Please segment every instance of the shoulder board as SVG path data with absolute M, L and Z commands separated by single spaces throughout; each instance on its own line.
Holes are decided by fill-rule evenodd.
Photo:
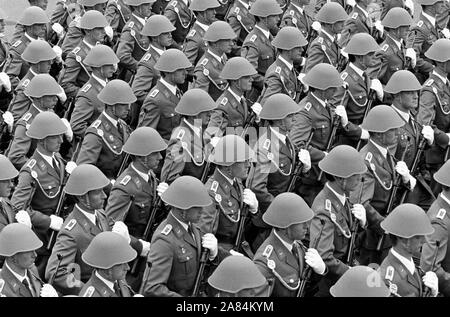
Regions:
M 23 87 L 27 87 L 30 82 L 30 80 L 29 79 L 25 79 L 22 84 Z
M 93 294 L 95 290 L 94 285 L 93 287 L 92 285 L 88 287 L 83 295 L 83 297 L 92 297 Z
M 31 169 L 32 168 L 36 165 L 36 160 L 34 159 L 30 159 L 30 160 L 27 164 L 26 166 Z
M 343 73 L 342 71 L 341 78 L 343 80 L 345 80 L 347 78 L 348 74 L 348 73 L 344 71 Z
M 356 19 L 358 17 L 358 13 L 356 12 L 354 12 L 351 18 L 354 19 Z
M 270 145 L 271 143 L 270 139 L 266 139 L 264 142 L 263 147 L 263 149 L 268 150 L 269 150 Z
M 371 152 L 368 152 L 366 155 L 365 160 L 366 160 L 370 163 L 372 159 L 373 156 Z
M 270 258 L 270 256 L 273 251 L 273 246 L 269 244 L 268 244 L 264 250 L 262 254 L 262 256 L 264 256 L 268 258 L 269 256 Z
M 422 27 L 423 25 L 423 21 L 421 20 L 419 20 L 417 24 L 418 27 Z
M 388 266 L 386 270 L 386 272 L 385 279 L 391 281 L 393 280 L 394 274 L 394 268 L 392 266 Z
M 65 229 L 70 230 L 68 231 L 72 230 L 75 225 L 76 225 L 77 221 L 76 219 L 71 219 L 69 223 L 65 226 Z
M 219 185 L 217 181 L 213 181 L 211 185 L 211 191 L 216 192 L 218 188 L 218 184 Z
M 240 11 L 240 8 L 238 7 L 236 7 L 234 11 L 237 15 Z
M 92 85 L 88 83 L 86 84 L 82 87 L 81 91 L 86 93 L 86 92 L 90 91 L 89 90 L 92 86 Z
M 256 33 L 255 35 L 254 33 L 249 40 L 251 42 L 255 42 L 255 41 L 257 37 Z
M 331 201 L 328 199 L 326 199 L 325 202 L 325 208 L 327 211 L 331 211 Z
M 382 50 L 386 52 L 389 46 L 388 44 L 384 44 L 382 48 Z
M 82 49 L 78 46 L 74 48 L 72 52 L 75 54 L 76 54 Z
M 434 83 L 434 79 L 428 79 L 426 83 L 425 82 L 425 86 L 430 86 Z
M 223 98 L 220 103 L 222 104 L 220 105 L 226 105 L 228 103 L 228 99 L 225 97 L 223 97 Z
M 155 97 L 159 92 L 159 90 L 157 89 L 155 89 L 151 92 L 150 97 Z
M 176 137 L 179 141 L 180 140 L 184 137 L 185 133 L 185 130 L 184 129 L 180 129 Z
M 98 129 L 99 125 L 100 127 L 101 121 L 102 120 L 98 120 L 94 121 L 94 123 L 92 123 L 91 127 Z
M 281 74 L 281 67 L 279 66 L 277 66 L 275 70 L 275 73 Z
M 206 66 L 207 62 L 208 64 L 208 60 L 209 59 L 205 58 L 201 61 L 200 65 L 205 66 Z
M 189 32 L 188 36 L 194 36 L 196 34 L 196 30 L 194 29 L 193 29 Z
M 128 26 L 128 27 L 133 28 L 134 26 L 134 22 L 133 21 L 129 21 Z
M 290 10 L 289 14 L 292 16 L 296 15 L 295 14 L 294 10 Z
M 305 108 L 307 111 L 311 111 L 310 110 L 312 106 L 313 105 L 309 102 L 307 102 L 305 106 Z
M 22 120 L 26 122 L 31 118 L 32 114 L 28 112 L 29 113 L 27 113 L 23 116 Z
M 444 218 L 446 214 L 446 210 L 442 208 L 442 210 L 441 208 L 436 216 L 436 218 L 441 219 L 441 220 L 444 219 Z
M 318 40 L 319 43 L 322 44 L 323 44 L 323 37 L 319 37 Z
M 144 61 L 148 61 L 151 57 L 152 56 L 151 53 L 149 53 L 145 55 L 142 60 Z
M 13 47 L 17 47 L 23 42 L 21 40 L 18 40 L 11 45 Z
M 127 175 L 121 180 L 120 184 L 123 185 L 127 185 L 130 180 L 131 180 L 131 176 Z
M 171 231 L 172 230 L 172 226 L 171 224 L 167 224 L 161 232 L 163 234 L 167 236 Z

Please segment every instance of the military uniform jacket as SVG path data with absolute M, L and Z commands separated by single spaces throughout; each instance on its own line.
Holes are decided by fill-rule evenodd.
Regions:
M 0 271 L 0 282 L 4 280 L 4 285 L 2 289 L 0 289 L 0 296 L 13 297 L 40 297 L 41 286 L 45 283 L 39 278 L 36 267 L 33 265 L 31 269 L 27 270 L 27 275 L 29 280 L 31 284 L 30 285 L 34 291 L 33 295 L 30 290 L 16 278 L 5 264 Z
M 141 35 L 141 33 L 143 26 L 139 20 L 132 14 L 130 19 L 125 26 L 122 31 L 116 53 L 117 56 L 120 60 L 121 65 L 128 70 L 134 72 L 136 71 L 138 65 L 138 61 L 142 58 L 147 51 L 149 47 L 149 41 L 148 37 Z
M 429 164 L 438 164 L 443 162 L 445 153 L 449 143 L 449 139 L 446 133 L 450 132 L 450 89 L 449 85 L 443 82 L 439 77 L 432 73 L 431 73 L 429 78 L 425 83 L 420 93 L 420 100 L 419 111 L 417 117 L 417 119 L 421 124 L 428 125 L 433 118 L 434 131 L 435 139 L 433 144 L 429 150 L 425 152 L 426 162 Z
M 405 154 L 404 160 L 408 167 L 411 168 L 414 160 L 415 155 L 418 149 L 419 143 L 421 139 L 421 129 L 419 125 L 415 121 L 415 119 L 412 113 L 410 113 L 410 120 L 408 121 L 404 120 L 404 118 L 400 116 L 405 123 L 405 125 L 401 127 L 397 130 L 398 141 L 394 157 L 398 160 L 401 160 L 402 156 L 406 149 L 407 144 L 409 144 L 407 151 Z
M 13 116 L 15 124 L 28 110 L 32 102 L 24 93 L 25 88 L 26 88 L 32 79 L 35 75 L 29 70 L 19 83 L 15 90 L 14 96 L 9 105 L 8 110 Z
M 69 8 L 66 4 L 67 0 L 58 0 L 56 4 L 51 16 L 50 21 L 51 26 L 55 23 L 59 23 L 64 29 L 65 30 L 67 30 L 69 26 L 72 21 L 72 18 L 69 12 Z M 68 1 L 69 5 L 74 3 L 72 2 L 74 1 Z
M 302 33 L 306 40 L 308 39 L 308 35 L 312 32 L 311 25 L 314 21 L 313 18 L 308 15 L 303 8 L 303 12 L 300 12 L 297 5 L 290 3 L 288 7 L 284 13 L 280 24 L 282 27 L 286 26 L 290 26 L 297 27 Z
M 179 44 L 183 43 L 185 39 L 188 34 L 190 28 L 195 21 L 195 17 L 193 13 L 185 3 L 183 0 L 174 0 L 167 4 L 164 10 L 164 14 L 171 22 L 175 26 L 176 30 L 171 33 L 175 42 Z
M 0 233 L 6 225 L 16 222 L 15 217 L 15 213 L 13 209 L 13 207 L 9 199 L 5 197 L 1 197 L 0 200 Z M 0 259 L 0 263 L 2 262 Z
M 234 1 L 232 8 L 230 9 L 226 19 L 237 35 L 237 41 L 238 45 L 242 45 L 242 44 L 247 36 L 253 29 L 255 25 L 255 20 L 254 16 L 249 13 L 249 4 L 245 1 L 239 0 Z
M 122 292 L 122 296 L 120 296 L 107 285 L 99 278 L 97 276 L 93 270 L 91 277 L 83 287 L 80 292 L 78 296 L 85 297 L 132 297 L 131 293 L 134 293 L 128 285 L 122 280 L 120 288 Z M 116 286 L 118 281 L 116 281 L 115 284 Z
M 68 98 L 76 96 L 79 90 L 89 79 L 92 70 L 91 70 L 90 66 L 84 64 L 84 60 L 90 50 L 89 46 L 82 40 L 78 44 L 73 50 L 69 52 L 65 60 L 65 66 L 63 72 L 61 73 L 59 82 L 66 94 Z
M 208 92 L 213 99 L 216 101 L 228 86 L 227 81 L 221 78 L 220 74 L 227 60 L 227 58 L 225 54 L 222 55 L 222 61 L 218 61 L 215 57 L 210 54 L 208 50 L 207 50 L 195 67 L 194 70 L 194 76 L 195 78 L 193 88 L 199 88 Z
M 198 137 L 193 130 L 182 120 L 179 126 L 173 130 L 168 146 L 163 167 L 161 173 L 161 179 L 165 180 L 169 184 L 180 176 L 189 175 L 199 179 L 201 178 L 205 165 L 205 161 L 207 157 L 204 151 L 202 132 Z
M 9 54 L 9 44 L 6 40 L 5 38 L 0 38 L 0 70 L 2 70 L 6 62 L 6 60 Z
M 204 54 L 207 49 L 206 44 L 203 38 L 206 31 L 196 21 L 193 25 L 187 36 L 183 45 L 182 51 L 188 58 L 192 65 L 197 65 L 198 61 Z M 188 71 L 192 76 L 194 67 L 191 67 Z
M 327 0 L 317 0 L 315 6 L 315 13 L 317 14 L 318 11 L 322 8 L 324 4 L 328 2 Z M 346 5 L 345 0 L 333 0 L 330 2 L 335 2 L 340 4 L 343 8 L 346 8 Z
M 20 39 L 12 43 L 9 49 L 9 54 L 7 59 L 5 63 L 3 71 L 9 76 L 11 84 L 12 89 L 16 88 L 20 80 L 25 76 L 29 69 L 29 65 L 21 59 L 21 55 L 24 51 L 27 46 L 30 42 L 29 38 L 24 34 L 23 34 Z
M 339 46 L 336 42 L 336 40 L 332 41 L 330 39 L 327 35 L 320 31 L 319 34 L 311 43 L 308 49 L 307 54 L 308 57 L 306 61 L 305 68 L 304 72 L 306 73 L 312 68 L 316 65 L 320 63 L 327 63 L 332 65 L 336 67 L 340 72 L 342 69 L 342 65 L 345 61 L 345 57 L 341 55 Z
M 160 56 L 158 52 L 150 45 L 148 51 L 142 58 L 139 62 L 137 69 L 136 74 L 132 83 L 133 92 L 137 98 L 138 102 L 142 104 L 151 89 L 156 85 L 157 81 L 160 77 L 159 71 L 154 68 L 155 65 Z
M 353 35 L 357 33 L 367 33 L 371 36 L 374 30 L 369 16 L 367 18 L 361 8 L 356 4 L 353 10 L 349 15 L 349 18 L 345 21 L 343 29 L 341 33 L 342 35 L 340 41 L 341 47 L 345 47 L 350 40 Z
M 158 81 L 155 87 L 148 94 L 144 102 L 139 115 L 139 121 L 138 126 L 148 126 L 157 130 L 164 139 L 169 140 L 173 129 L 179 125 L 181 118 L 179 114 L 174 110 L 179 101 L 179 97 L 173 94 L 166 85 Z
M 74 108 L 73 112 L 71 116 L 70 123 L 72 130 L 75 136 L 82 137 L 84 136 L 87 127 L 93 123 L 98 117 L 104 109 L 104 104 L 98 100 L 97 96 L 102 89 L 105 87 L 93 77 L 91 77 L 87 83 L 78 91 Z
M 122 0 L 109 0 L 106 7 L 105 12 L 105 16 L 107 21 L 114 31 L 114 38 L 118 38 L 120 35 L 126 23 L 131 17 L 131 11 L 128 5 Z
M 67 32 L 65 36 L 61 47 L 62 51 L 62 56 L 63 60 L 66 58 L 70 51 L 72 51 L 78 44 L 82 39 L 84 35 L 80 27 L 79 28 L 80 24 L 81 16 L 77 16 L 69 25 Z
M 123 132 L 119 132 L 117 127 L 102 113 L 95 122 L 92 123 L 86 130 L 85 136 L 77 160 L 77 165 L 82 164 L 91 164 L 95 165 L 109 178 L 115 179 L 120 168 L 124 155 L 122 151 L 123 144 L 125 143 L 131 133 L 130 129 L 123 120 L 119 119 L 118 120 L 123 128 Z

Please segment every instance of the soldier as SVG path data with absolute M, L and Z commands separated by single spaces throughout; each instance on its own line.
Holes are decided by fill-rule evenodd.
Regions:
M 5 226 L 16 221 L 20 223 L 26 224 L 31 228 L 31 223 L 29 218 L 28 213 L 20 211 L 16 213 L 9 199 L 13 190 L 13 182 L 15 178 L 19 175 L 19 173 L 12 164 L 6 156 L 0 154 L 0 221 L 0 233 Z M 3 262 L 3 260 L 0 260 L 0 266 Z
M 20 170 L 34 151 L 36 146 L 36 142 L 31 140 L 31 138 L 27 136 L 27 131 L 37 114 L 48 111 L 52 111 L 57 103 L 58 96 L 64 93 L 62 89 L 50 75 L 46 74 L 37 74 L 30 82 L 24 90 L 24 94 L 31 99 L 32 102 L 27 112 L 19 119 L 15 128 L 14 137 L 9 150 L 8 157 L 16 168 Z
M 157 82 L 155 87 L 151 89 L 144 102 L 139 115 L 139 121 L 138 126 L 149 126 L 157 130 L 165 140 L 169 140 L 173 129 L 179 125 L 181 118 L 174 110 L 181 97 L 181 92 L 177 85 L 183 84 L 186 79 L 186 69 L 192 66 L 186 56 L 180 50 L 174 49 L 169 49 L 164 52 L 155 64 L 155 69 L 159 71 L 161 75 Z
M 195 16 L 189 7 L 189 3 L 188 0 L 173 0 L 168 3 L 164 9 L 164 15 L 169 19 L 176 29 L 173 33 L 173 38 L 176 44 L 175 47 L 178 46 L 179 50 L 180 49 L 189 32 L 189 31 L 195 20 Z
M 152 14 L 151 9 L 155 0 L 126 0 L 126 4 L 131 8 L 131 17 L 123 29 L 119 40 L 116 52 L 118 57 L 120 60 L 120 69 L 119 78 L 129 82 L 133 74 L 135 74 L 138 66 L 138 63 L 144 55 L 149 50 L 149 40 L 147 36 L 143 36 L 141 33 L 146 21 Z
M 133 292 L 125 282 L 125 277 L 129 268 L 128 263 L 137 257 L 137 253 L 122 236 L 114 232 L 101 232 L 93 238 L 86 250 L 83 253 L 81 257 L 84 262 L 95 269 L 92 273 L 91 277 L 82 288 L 79 295 L 85 297 L 131 297 Z
M 203 90 L 194 88 L 187 91 L 181 98 L 175 110 L 182 118 L 180 125 L 173 130 L 169 141 L 165 159 L 161 174 L 161 178 L 170 183 L 180 176 L 189 175 L 202 180 L 203 181 L 202 177 L 206 177 L 208 172 L 209 166 L 207 162 L 206 150 L 204 146 L 203 131 L 207 125 L 210 117 L 210 112 L 217 108 L 217 105 L 211 97 Z
M 35 250 L 41 247 L 43 243 L 30 228 L 23 224 L 15 223 L 6 226 L 0 233 L 0 255 L 6 257 L 5 263 L 0 272 L 0 284 L 2 285 L 0 292 L 0 297 L 59 297 L 55 290 L 50 284 L 45 284 L 39 277 L 34 262 L 36 255 Z
M 202 252 L 206 252 L 205 260 L 217 264 L 224 255 L 223 251 L 219 252 L 216 238 L 209 230 L 204 234 L 196 224 L 199 218 L 203 208 L 211 204 L 211 200 L 203 184 L 192 176 L 181 176 L 175 180 L 161 196 L 162 201 L 172 207 L 168 216 L 158 227 L 153 236 L 142 288 L 144 296 L 164 296 L 175 297 L 192 295 L 198 269 L 200 256 L 200 248 L 204 248 Z
M 364 230 L 368 225 L 365 208 L 359 198 L 350 199 L 350 193 L 356 189 L 361 181 L 361 175 L 368 170 L 363 159 L 354 148 L 347 145 L 338 145 L 326 157 L 319 162 L 319 167 L 327 176 L 328 180 L 321 192 L 315 197 L 312 207 L 315 214 L 310 227 L 310 245 L 314 245 L 327 266 L 328 272 L 318 284 L 319 291 L 316 295 L 320 297 L 330 296 L 329 290 L 353 263 L 346 263 L 347 255 L 349 251 L 351 235 L 357 233 L 350 230 L 354 228 L 354 221 L 358 222 L 357 231 L 360 227 Z
M 434 136 L 435 142 L 429 149 L 425 151 L 425 159 L 427 167 L 431 174 L 435 173 L 449 157 L 450 141 L 450 84 L 447 78 L 450 71 L 450 40 L 446 39 L 439 39 L 431 46 L 425 54 L 425 56 L 434 61 L 436 66 L 430 74 L 429 77 L 420 93 L 417 120 L 420 124 L 429 125 L 434 124 Z M 440 185 L 431 179 L 431 188 L 436 196 L 440 190 Z
M 81 11 L 82 9 L 80 4 L 78 4 L 76 0 L 58 0 L 52 13 L 50 20 L 50 24 L 52 25 L 52 29 L 55 33 L 59 42 L 63 41 L 69 26 L 76 17 L 77 15 L 81 15 Z
M 90 67 L 84 63 L 85 58 L 94 46 L 98 43 L 102 43 L 105 35 L 104 27 L 108 25 L 105 17 L 99 12 L 95 10 L 90 10 L 84 14 L 79 23 L 79 27 L 82 31 L 84 35 L 83 39 L 79 41 L 76 47 L 72 51 L 68 52 L 65 62 L 65 66 L 64 70 L 61 74 L 59 82 L 64 89 L 68 98 L 75 98 L 79 90 L 88 81 L 92 71 Z
M 113 41 L 114 45 L 118 40 L 126 23 L 130 20 L 132 12 L 130 7 L 126 4 L 124 0 L 108 0 L 105 11 L 105 16 L 108 23 L 114 31 Z
M 442 186 L 442 191 L 430 208 L 427 213 L 429 219 L 434 229 L 433 233 L 426 236 L 426 240 L 422 247 L 420 265 L 424 271 L 432 271 L 436 273 L 439 281 L 439 291 L 446 297 L 450 295 L 449 280 L 449 268 L 448 263 L 450 254 L 448 250 L 449 224 L 450 196 L 450 159 L 433 176 L 436 181 Z
M 19 21 L 19 23 L 25 26 L 25 31 L 20 39 L 11 44 L 8 56 L 4 66 L 4 72 L 8 74 L 12 88 L 16 88 L 20 80 L 24 77 L 30 67 L 22 60 L 21 55 L 30 42 L 36 39 L 45 39 L 46 31 L 46 25 L 49 21 L 49 20 L 45 12 L 39 7 L 30 7 L 25 9 L 24 13 Z
M 290 2 L 288 7 L 284 13 L 280 25 L 283 26 L 290 26 L 298 28 L 301 32 L 303 36 L 308 42 L 311 40 L 313 29 L 312 27 L 313 19 L 305 10 L 305 6 L 309 5 L 310 0 L 294 0 Z
M 195 67 L 194 72 L 195 79 L 191 88 L 199 88 L 208 92 L 214 100 L 218 99 L 227 87 L 227 83 L 222 79 L 220 78 L 220 74 L 224 67 L 227 61 L 226 54 L 230 53 L 233 45 L 233 40 L 237 37 L 228 23 L 221 21 L 216 21 L 209 27 L 204 36 L 204 40 L 207 42 L 208 48 Z
M 230 134 L 220 138 L 209 160 L 217 166 L 213 174 L 204 185 L 207 189 L 213 203 L 202 210 L 198 224 L 202 231 L 214 233 L 217 237 L 220 246 L 229 251 L 235 247 L 240 221 L 245 221 L 244 209 L 248 209 L 249 214 L 255 215 L 258 211 L 258 201 L 254 193 L 249 188 L 245 188 L 241 181 L 248 178 L 249 160 L 253 158 L 254 152 L 240 136 Z M 239 245 L 233 252 L 240 252 L 241 245 Z M 251 184 L 251 180 L 247 179 L 247 183 Z M 245 248 L 245 252 L 248 254 L 249 250 Z
M 277 34 L 272 43 L 273 46 L 277 48 L 278 54 L 277 58 L 273 64 L 267 69 L 264 80 L 264 88 L 261 94 L 261 98 L 259 101 L 263 106 L 267 98 L 276 93 L 283 93 L 287 95 L 297 102 L 300 100 L 300 95 L 302 91 L 302 85 L 298 78 L 298 74 L 294 67 L 294 64 L 299 64 L 304 65 L 306 58 L 302 58 L 303 46 L 308 44 L 301 31 L 294 27 L 287 26 L 282 28 Z
M 289 132 L 294 147 L 300 147 L 312 136 L 308 150 L 311 156 L 312 169 L 308 176 L 303 177 L 296 185 L 296 192 L 303 197 L 308 204 L 311 205 L 315 196 L 322 188 L 325 182 L 325 178 L 323 176 L 319 178 L 320 172 L 317 166 L 318 162 L 328 154 L 326 152 L 330 150 L 327 146 L 334 143 L 334 140 L 330 140 L 333 128 L 340 133 L 347 135 L 361 135 L 360 128 L 356 126 L 348 120 L 344 105 L 339 105 L 333 110 L 329 101 L 335 94 L 336 89 L 344 84 L 335 67 L 329 64 L 321 63 L 313 67 L 306 75 L 303 79 L 303 83 L 309 86 L 309 93 L 300 103 L 300 112 L 295 115 L 295 124 Z
M 5 25 L 6 25 L 5 21 L 7 18 L 6 12 L 1 9 L 0 10 L 0 69 L 3 69 L 3 67 L 5 63 L 8 56 L 9 49 L 9 45 L 8 40 L 5 36 L 4 32 L 5 30 Z
M 276 50 L 271 43 L 273 39 L 272 34 L 277 34 L 280 16 L 283 12 L 278 3 L 274 0 L 259 0 L 252 5 L 249 11 L 255 18 L 256 24 L 253 30 L 249 32 L 242 45 L 241 56 L 246 58 L 254 67 L 257 70 L 258 74 L 254 79 L 252 86 L 253 86 L 252 90 L 247 94 L 247 98 L 252 102 L 256 102 L 263 89 L 264 77 L 269 66 L 272 65 L 276 57 Z
M 237 47 L 241 47 L 244 41 L 247 36 L 253 29 L 256 23 L 255 18 L 249 11 L 250 7 L 256 1 L 250 0 L 236 0 L 232 5 L 225 19 L 230 25 L 233 29 L 237 36 Z
M 254 116 L 251 111 L 249 114 L 249 108 L 244 94 L 252 89 L 252 79 L 257 73 L 252 64 L 242 57 L 232 57 L 225 65 L 220 74 L 220 77 L 228 81 L 228 87 L 224 92 L 217 100 L 218 107 L 213 111 L 207 128 L 205 132 L 205 141 L 210 142 L 215 138 L 213 145 L 217 142 L 217 138 L 223 135 L 231 133 L 226 131 L 227 128 L 232 129 L 234 134 L 238 134 L 242 133 L 242 129 L 246 124 L 251 123 L 250 121 Z M 258 114 L 261 109 L 261 104 L 253 107 L 252 111 Z
M 411 0 L 383 0 L 381 3 L 381 8 L 382 10 L 381 15 L 381 19 L 384 19 L 388 13 L 390 11 L 394 8 L 400 8 L 406 11 L 411 18 L 414 17 L 414 2 Z
M 314 213 L 301 197 L 293 193 L 280 193 L 272 202 L 263 217 L 264 221 L 273 228 L 270 234 L 257 251 L 254 258 L 255 263 L 265 278 L 273 284 L 270 297 L 295 297 L 307 264 L 318 275 L 314 278 L 320 277 L 328 272 L 325 264 L 316 249 L 312 248 L 306 248 L 301 241 L 305 238 L 310 222 L 314 215 Z
M 330 292 L 333 297 L 388 297 L 390 293 L 389 290 L 384 283 L 378 283 L 382 280 L 380 274 L 372 268 L 367 266 L 355 266 L 346 271 L 336 283 L 330 288 Z
M 105 108 L 98 117 L 86 130 L 76 163 L 77 164 L 92 164 L 98 167 L 108 179 L 115 180 L 119 175 L 121 166 L 125 156 L 122 150 L 123 145 L 129 137 L 131 130 L 124 120 L 128 115 L 130 104 L 137 100 L 133 93 L 130 86 L 124 81 L 116 79 L 108 82 L 98 95 L 98 100 L 104 104 Z
M 338 71 L 343 71 L 347 59 L 342 55 L 338 41 L 338 36 L 342 31 L 344 23 L 348 16 L 342 6 L 335 2 L 331 2 L 324 5 L 317 14 L 315 18 L 321 25 L 317 36 L 311 43 L 308 48 L 307 53 L 308 57 L 304 69 L 304 73 L 308 73 L 314 66 L 320 63 L 328 63 L 336 67 Z
M 434 230 L 429 219 L 422 208 L 412 204 L 402 204 L 397 207 L 381 222 L 381 226 L 389 235 L 393 245 L 387 256 L 383 261 L 378 269 L 383 281 L 389 288 L 392 295 L 399 297 L 436 297 L 438 293 L 438 279 L 436 275 L 433 271 L 424 272 L 421 268 L 416 266 L 412 256 L 418 255 L 425 240 L 425 236 L 432 234 Z
M 208 279 L 209 285 L 218 291 L 215 296 L 220 297 L 268 297 L 270 288 L 265 277 L 261 273 L 256 265 L 252 261 L 251 259 L 241 256 L 236 255 L 232 256 L 229 256 L 221 262 Z
M 351 11 L 352 9 L 356 4 L 355 0 L 334 0 L 329 2 L 335 2 L 345 9 L 346 12 Z M 317 0 L 315 6 L 315 13 L 317 14 L 320 10 L 328 1 L 324 0 Z
M 81 88 L 77 94 L 73 112 L 71 116 L 70 123 L 76 137 L 83 138 L 87 127 L 91 125 L 98 117 L 104 109 L 104 104 L 96 97 L 106 85 L 108 80 L 113 77 L 113 75 L 117 69 L 117 64 L 119 60 L 112 50 L 112 49 L 104 45 L 97 45 L 91 49 L 84 60 L 84 64 L 90 67 L 92 71 L 90 78 L 86 84 Z

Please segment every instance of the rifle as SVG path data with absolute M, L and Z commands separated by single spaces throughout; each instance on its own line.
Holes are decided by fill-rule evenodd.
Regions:
M 303 165 L 300 160 L 298 160 L 288 186 L 286 191 L 288 192 L 292 192 L 294 189 L 296 183 L 301 173 L 301 169 L 303 166 Z M 314 134 L 314 132 L 311 132 L 309 137 L 304 145 L 301 145 L 298 150 L 303 149 L 308 149 L 309 145 Z
M 116 177 L 117 178 L 122 174 L 125 169 L 130 158 L 130 154 L 128 153 L 126 153 L 121 164 Z
M 60 265 L 62 261 L 63 257 L 63 256 L 59 253 L 56 254 L 58 260 L 57 265 L 54 272 L 50 278 L 48 282 L 48 284 L 52 285 L 55 279 L 59 269 Z
M 296 296 L 297 297 L 304 297 L 304 294 L 306 285 L 311 277 L 312 273 L 312 268 L 308 265 L 303 271 L 301 277 L 301 282 L 298 289 Z M 322 219 L 320 219 L 321 227 L 318 237 L 315 242 L 313 247 L 311 248 L 317 249 L 317 247 L 320 241 L 323 230 L 325 225 L 325 221 Z
M 435 268 L 438 252 L 440 244 L 440 241 L 436 241 L 436 248 L 434 252 L 433 260 L 432 265 L 430 271 L 433 272 Z M 429 287 L 425 287 L 422 297 L 432 297 L 431 290 Z M 425 273 L 420 277 L 424 277 L 422 276 L 426 273 L 422 272 Z M 423 271 L 422 269 L 421 271 Z
M 359 225 L 358 219 L 354 219 L 351 230 L 351 238 L 349 246 L 348 251 L 346 262 L 349 267 L 353 264 L 354 250 L 356 237 L 357 230 Z M 360 190 L 358 198 L 358 203 L 361 203 L 362 198 L 362 194 L 364 182 L 365 180 L 363 176 L 361 179 L 362 184 Z

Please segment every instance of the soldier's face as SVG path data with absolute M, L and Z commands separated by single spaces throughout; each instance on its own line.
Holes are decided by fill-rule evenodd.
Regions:
M 39 99 L 38 105 L 43 109 L 47 110 L 50 109 L 54 109 L 58 101 L 58 97 L 54 95 L 49 95 L 51 96 L 44 96 L 40 98 Z
M 137 7 L 137 11 L 144 17 L 150 17 L 152 13 L 152 9 L 153 3 L 146 3 Z
M 310 0 L 299 0 L 299 4 L 302 6 L 303 5 L 309 5 L 310 4 Z
M 334 96 L 337 89 L 336 87 L 329 87 L 331 88 L 327 88 L 324 92 L 324 98 L 329 100 Z
M 373 64 L 374 52 L 370 52 L 363 56 L 362 63 L 365 67 L 368 67 Z
M 289 226 L 287 233 L 290 239 L 293 240 L 300 240 L 304 239 L 309 227 L 309 222 L 310 224 L 309 220 L 308 222 L 296 224 Z
M 332 27 L 332 32 L 334 32 L 336 34 L 340 34 L 342 32 L 344 25 L 344 21 L 339 21 L 335 23 L 334 23 Z
M 92 39 L 96 42 L 103 43 L 106 35 L 104 28 L 95 28 L 90 31 L 90 32 Z
M 206 21 L 206 23 L 212 24 L 213 22 L 217 20 L 216 16 L 216 12 L 215 8 L 210 8 L 212 9 L 207 9 L 204 14 L 204 17 Z
M 159 164 L 162 159 L 162 154 L 161 156 L 160 152 L 154 152 L 156 153 L 152 153 L 146 157 L 144 165 L 150 170 L 155 170 L 159 165 Z
M 444 71 L 448 74 L 450 73 L 450 61 L 447 61 L 445 64 L 444 69 L 445 67 Z
M 114 114 L 119 118 L 123 120 L 125 120 L 127 117 L 130 109 L 130 105 L 128 104 L 116 104 L 114 107 Z
M 31 33 L 33 34 L 29 34 L 37 38 L 45 39 L 46 37 L 46 31 L 47 29 L 46 24 L 35 24 L 31 26 Z
M 444 3 L 443 1 L 439 1 L 434 4 L 435 11 L 437 14 L 443 12 L 445 10 Z
M 272 16 L 268 16 L 266 22 L 267 20 L 267 26 L 270 31 L 276 31 L 280 28 L 278 28 L 278 24 L 280 19 L 279 15 L 270 15 Z
M 105 65 L 101 67 L 101 71 L 104 77 L 108 79 L 113 77 L 114 74 L 116 70 L 116 66 L 114 65 Z
M 35 251 L 28 251 L 26 252 L 20 252 L 14 255 L 13 258 L 14 263 L 20 268 L 23 269 L 30 269 L 34 264 L 37 255 Z
M 210 116 L 211 112 L 209 111 L 203 111 L 205 112 L 201 112 L 198 116 L 202 123 L 202 127 L 205 128 L 206 128 L 209 122 L 210 118 Z
M 179 69 L 174 72 L 174 80 L 175 84 L 183 84 L 185 82 L 186 78 L 186 73 L 187 75 L 186 69 Z
M 42 61 L 38 63 L 37 64 L 35 68 L 36 68 L 37 73 L 43 74 L 47 74 L 50 72 L 51 66 L 53 61 L 51 60 L 47 61 Z
M 1 180 L 0 183 L 0 197 L 9 197 L 13 188 L 13 184 L 12 180 Z
M 171 32 L 166 32 L 168 33 L 163 33 L 160 35 L 159 36 L 159 44 L 164 47 L 168 47 L 173 44 L 173 40 Z
M 247 178 L 250 166 L 249 160 L 244 162 L 237 162 L 232 165 L 231 164 L 231 169 L 232 177 L 234 177 L 242 180 Z
M 103 208 L 104 204 L 104 202 L 107 197 L 103 190 L 104 189 L 96 189 L 98 190 L 93 190 L 88 192 L 87 197 L 88 203 L 91 209 L 99 209 Z
M 361 183 L 361 174 L 357 174 L 347 178 L 342 182 L 343 186 L 342 186 L 345 193 L 349 193 L 359 188 L 359 187 Z
M 225 54 L 229 54 L 233 48 L 234 42 L 233 40 L 218 40 L 216 46 L 218 50 L 219 50 L 220 54 L 225 53 Z
M 253 80 L 252 76 L 244 76 L 239 79 L 240 85 L 240 87 L 243 92 L 250 91 L 252 88 L 252 84 Z
M 420 235 L 421 236 L 414 236 L 408 239 L 401 239 L 403 240 L 405 249 L 411 254 L 415 254 L 419 253 L 421 248 L 425 241 L 425 237 Z
M 403 39 L 405 42 L 407 39 L 407 38 L 409 31 L 409 27 L 407 26 L 402 26 L 398 28 L 398 35 L 397 35 L 399 39 Z
M 129 266 L 128 263 L 122 263 L 124 264 L 119 264 L 114 266 L 110 268 L 110 277 L 112 281 L 123 280 L 125 279 L 127 271 L 129 270 Z
M 294 62 L 299 61 L 300 61 L 302 57 L 302 53 L 303 49 L 302 47 L 296 47 L 291 50 L 291 57 Z
M 197 223 L 200 219 L 201 213 L 203 209 L 202 207 L 193 207 L 188 210 L 184 212 L 184 217 L 186 221 L 186 222 Z
M 393 149 L 395 151 L 398 141 L 398 129 L 392 129 L 390 130 L 389 130 L 384 133 L 383 134 L 382 142 L 385 147 L 389 147 Z
M 418 106 L 418 92 L 416 91 L 406 91 L 400 93 L 400 97 L 401 105 L 406 109 L 413 110 L 411 109 L 416 109 Z
M 287 117 L 283 119 L 283 123 L 286 130 L 286 131 L 290 131 L 293 126 L 294 126 L 295 122 L 295 114 L 291 114 L 287 116 Z
M 62 144 L 63 140 L 62 135 L 58 135 L 56 136 L 50 136 L 46 138 L 45 139 L 44 147 L 45 147 L 47 151 L 54 153 L 59 152 L 61 144 Z

